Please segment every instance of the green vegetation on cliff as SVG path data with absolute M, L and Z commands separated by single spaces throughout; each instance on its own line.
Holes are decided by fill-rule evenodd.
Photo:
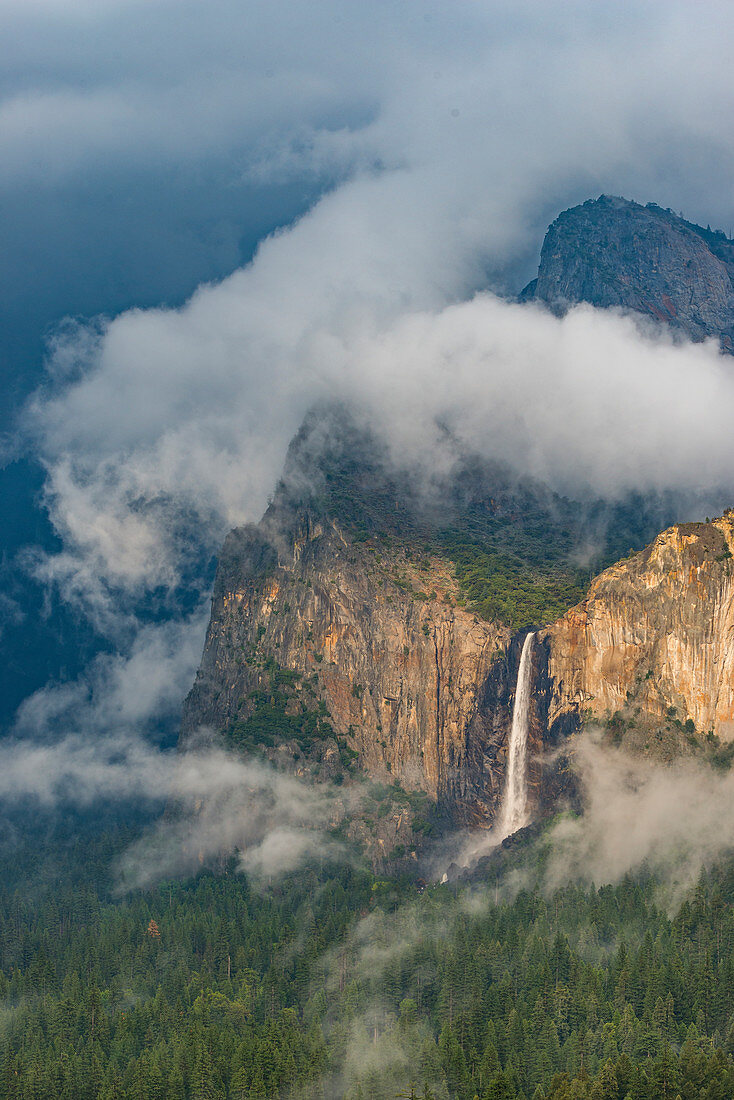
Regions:
M 263 674 L 261 686 L 241 701 L 246 713 L 232 722 L 226 732 L 229 740 L 243 751 L 250 752 L 273 747 L 281 741 L 294 741 L 302 752 L 308 753 L 315 743 L 335 735 L 327 716 L 325 705 L 318 699 L 312 682 L 293 671 L 280 668 L 270 660 Z
M 676 502 L 663 496 L 632 494 L 618 501 L 588 500 L 582 503 L 551 491 L 547 486 L 527 478 L 519 479 L 504 465 L 474 459 L 458 465 L 445 486 L 415 486 L 415 475 L 388 468 L 377 440 L 355 426 L 344 411 L 330 409 L 308 419 L 291 445 L 285 478 L 276 493 L 275 508 L 312 508 L 316 514 L 332 517 L 356 541 L 391 539 L 418 555 L 428 550 L 453 562 L 464 599 L 479 616 L 505 623 L 516 630 L 551 622 L 584 597 L 590 577 L 633 550 L 641 549 L 676 517 Z
M 456 536 L 449 536 L 444 541 L 445 551 L 456 565 L 456 577 L 470 608 L 485 619 L 504 622 L 514 630 L 525 629 L 551 622 L 584 597 L 588 586 L 588 573 L 558 564 L 545 569 L 530 566 L 517 555 L 491 550 Z
M 457 580 L 470 608 L 485 619 L 502 621 L 516 631 L 552 622 L 585 597 L 591 577 L 631 551 L 644 547 L 657 532 L 658 516 L 666 515 L 665 504 L 636 497 L 609 505 L 598 502 L 584 507 L 561 497 L 545 498 L 538 489 L 527 488 L 517 509 L 495 515 L 477 504 L 467 508 L 459 523 L 442 531 L 436 540 L 437 548 L 455 564 Z

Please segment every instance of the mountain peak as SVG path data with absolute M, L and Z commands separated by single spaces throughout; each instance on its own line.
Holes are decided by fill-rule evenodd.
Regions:
M 549 227 L 543 244 L 537 279 L 522 291 L 521 299 L 545 301 L 553 310 L 560 312 L 582 301 L 603 308 L 620 308 L 640 313 L 685 334 L 694 341 L 717 336 L 724 350 L 732 352 L 734 333 L 734 243 L 724 233 L 696 225 L 652 202 L 645 206 L 621 196 L 602 195 L 562 212 Z

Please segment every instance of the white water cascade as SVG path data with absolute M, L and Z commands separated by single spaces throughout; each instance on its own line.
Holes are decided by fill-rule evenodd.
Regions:
M 508 751 L 508 760 L 504 796 L 495 836 L 496 843 L 527 825 L 529 820 L 527 793 L 526 767 L 532 676 L 532 653 L 534 633 L 529 633 L 524 641 L 519 665 Z

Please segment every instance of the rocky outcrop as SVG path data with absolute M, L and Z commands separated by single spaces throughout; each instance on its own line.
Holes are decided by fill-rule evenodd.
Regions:
M 184 739 L 203 728 L 226 732 L 252 712 L 254 698 L 269 693 L 274 668 L 293 675 L 289 713 L 300 714 L 309 696 L 331 731 L 314 745 L 309 773 L 324 779 L 338 778 L 341 745 L 357 756 L 362 775 L 415 792 L 423 792 L 456 823 L 489 826 L 498 812 L 504 785 L 507 745 L 522 639 L 500 624 L 483 621 L 463 607 L 451 564 L 394 538 L 354 540 L 337 523 L 305 510 L 273 509 L 259 526 L 232 531 L 221 555 L 203 661 L 184 712 Z M 593 581 L 586 599 L 538 634 L 534 651 L 527 776 L 531 803 L 536 813 L 568 796 L 572 779 L 562 759 L 545 753 L 588 719 L 608 720 L 619 711 L 648 722 L 670 722 L 734 741 L 734 511 L 712 522 L 672 526 L 644 550 L 609 568 Z M 397 808 L 388 821 L 377 814 L 373 825 L 389 826 L 396 835 L 373 837 L 373 848 L 409 848 L 400 832 L 410 828 L 410 815 Z M 271 751 L 271 759 L 290 767 L 300 759 L 293 743 L 285 741 Z
M 521 298 L 541 300 L 560 311 L 575 303 L 586 302 L 598 307 L 617 307 L 641 313 L 666 324 L 697 341 L 712 336 L 719 338 L 723 348 L 731 353 L 734 334 L 734 243 L 723 234 L 694 225 L 654 204 L 644 206 L 617 197 L 603 196 L 563 212 L 549 227 L 542 248 L 538 276 L 524 291 Z
M 183 741 L 204 729 L 222 732 L 246 749 L 262 751 L 277 765 L 338 784 L 357 758 L 362 772 L 388 786 L 400 783 L 406 809 L 383 796 L 369 821 L 364 816 L 349 827 L 364 832 L 379 858 L 411 847 L 423 810 L 412 806 L 406 792 L 426 792 L 435 808 L 458 823 L 490 825 L 500 805 L 522 635 L 467 610 L 456 583 L 456 566 L 438 555 L 449 545 L 433 535 L 446 527 L 477 552 L 484 571 L 503 567 L 501 554 L 521 555 L 533 583 L 543 587 L 549 542 L 551 573 L 562 572 L 575 544 L 602 541 L 607 561 L 623 547 L 641 544 L 676 512 L 660 500 L 665 516 L 650 526 L 655 500 L 578 505 L 511 476 L 511 472 L 466 458 L 438 506 L 413 493 L 410 475 L 387 466 L 379 443 L 342 408 L 330 406 L 312 412 L 293 442 L 274 501 L 261 524 L 232 531 L 220 557 L 204 657 L 184 710 Z M 588 716 L 603 719 L 622 711 L 654 721 L 663 719 L 734 741 L 734 619 L 732 571 L 733 513 L 711 523 L 674 526 L 645 549 L 605 571 L 592 584 L 586 599 L 536 636 L 527 776 L 534 810 L 551 805 L 573 785 L 560 753 L 546 766 L 546 746 L 557 744 Z M 666 323 L 694 340 L 716 335 L 730 352 L 734 333 L 734 242 L 655 207 L 604 197 L 562 213 L 545 236 L 538 278 L 523 293 L 561 311 L 576 302 L 629 309 Z M 490 615 L 499 605 L 475 599 Z M 514 573 L 502 575 L 510 592 Z
M 547 718 L 550 729 L 568 728 L 584 716 L 602 719 L 622 710 L 659 719 L 668 717 L 684 723 L 690 720 L 698 732 L 712 731 L 723 740 L 734 739 L 734 514 L 730 512 L 711 523 L 675 525 L 658 536 L 650 547 L 606 570 L 593 581 L 586 599 L 538 636 L 546 652 L 550 695 Z
M 484 822 L 491 818 L 499 800 L 504 769 L 509 680 L 505 651 L 511 638 L 508 628 L 482 620 L 461 607 L 452 568 L 439 558 L 426 556 L 392 540 L 355 542 L 337 524 L 303 512 L 269 517 L 261 525 L 232 531 L 225 544 L 219 566 L 203 661 L 184 710 L 184 739 L 202 726 L 222 731 L 248 712 L 253 694 L 267 681 L 268 668 L 290 669 L 312 685 L 338 738 L 344 738 L 369 776 L 399 782 L 407 790 L 422 790 L 460 821 Z

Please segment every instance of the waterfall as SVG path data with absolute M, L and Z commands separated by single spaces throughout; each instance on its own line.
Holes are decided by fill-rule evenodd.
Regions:
M 505 788 L 502 806 L 497 825 L 497 840 L 501 840 L 528 824 L 529 818 L 527 800 L 526 763 L 532 676 L 532 653 L 534 633 L 529 633 L 524 640 L 519 666 L 509 742 Z

